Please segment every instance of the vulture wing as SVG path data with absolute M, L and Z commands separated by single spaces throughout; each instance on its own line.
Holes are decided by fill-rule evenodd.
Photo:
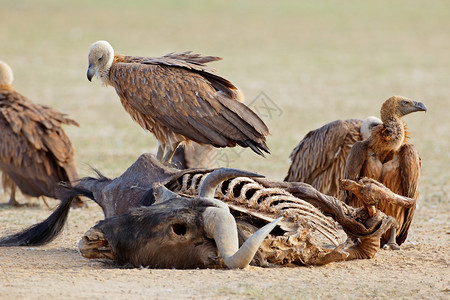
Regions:
M 418 189 L 419 183 L 420 172 L 421 164 L 421 160 L 417 151 L 412 144 L 406 144 L 402 146 L 400 153 L 400 163 L 399 167 L 403 191 L 402 195 L 410 198 L 416 200 L 418 199 L 419 193 Z M 411 224 L 415 210 L 415 206 L 410 208 L 405 208 L 404 217 L 405 215 L 403 224 L 400 224 L 400 228 L 398 230 L 396 240 L 399 246 L 406 240 L 409 228 Z
M 135 120 L 144 128 L 154 133 L 157 139 L 165 143 L 170 142 L 170 136 L 171 132 L 202 144 L 211 144 L 217 147 L 223 147 L 239 145 L 252 148 L 257 154 L 262 154 L 261 150 L 268 152 L 264 136 L 268 134 L 268 129 L 262 120 L 251 110 L 239 101 L 239 93 L 236 87 L 227 80 L 211 73 L 203 63 L 218 59 L 213 57 L 201 57 L 191 54 L 186 58 L 186 54 L 173 54 L 159 59 L 118 57 L 110 69 L 110 80 L 115 88 L 125 108 Z M 134 63 L 129 63 L 132 59 Z
M 362 173 L 363 167 L 367 159 L 368 151 L 368 144 L 367 140 L 361 141 L 355 143 L 351 149 L 346 162 L 345 167 L 343 178 L 357 181 L 364 175 L 360 173 Z M 360 207 L 364 205 L 360 202 L 358 198 L 347 191 L 342 191 L 340 197 L 341 201 L 345 201 L 345 203 L 350 205 L 354 207 Z
M 310 184 L 316 189 L 325 194 L 330 195 L 338 198 L 340 194 L 339 184 L 344 174 L 344 169 L 349 152 L 354 143 L 361 140 L 360 128 L 363 121 L 355 119 L 339 120 L 327 124 L 318 129 L 309 132 L 299 143 L 294 149 L 290 156 L 292 162 L 285 180 L 291 182 L 304 182 Z
M 0 141 L 0 169 L 10 177 L 25 194 L 35 197 L 43 195 L 54 197 L 54 187 L 58 182 L 74 180 L 78 178 L 73 158 L 73 148 L 68 138 L 61 127 L 61 124 L 79 125 L 61 113 L 48 107 L 34 104 L 25 97 L 14 91 L 3 91 L 0 95 Z

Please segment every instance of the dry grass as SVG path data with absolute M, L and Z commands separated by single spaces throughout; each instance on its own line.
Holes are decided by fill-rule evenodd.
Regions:
M 282 179 L 288 169 L 290 151 L 308 131 L 333 120 L 378 115 L 381 103 L 390 96 L 397 94 L 423 101 L 428 107 L 427 114 L 414 114 L 405 118 L 412 135 L 412 140 L 421 154 L 423 171 L 420 204 L 432 209 L 448 211 L 450 178 L 448 170 L 450 163 L 450 128 L 448 120 L 450 109 L 450 57 L 448 53 L 450 25 L 448 1 L 300 1 L 105 1 L 27 1 L 3 0 L 0 4 L 0 59 L 6 61 L 15 71 L 15 88 L 34 101 L 53 106 L 69 114 L 81 124 L 81 128 L 66 128 L 76 148 L 76 158 L 82 176 L 91 175 L 89 164 L 111 177 L 119 175 L 143 152 L 155 151 L 155 139 L 141 130 L 123 110 L 113 89 L 103 87 L 96 79 L 92 84 L 86 80 L 87 54 L 91 43 L 100 39 L 108 40 L 118 52 L 131 55 L 159 56 L 169 52 L 191 50 L 204 54 L 223 56 L 224 60 L 214 64 L 221 74 L 235 83 L 243 90 L 249 104 L 263 91 L 276 105 L 276 114 L 264 118 L 272 132 L 268 142 L 273 154 L 265 159 L 257 157 L 250 150 L 240 151 L 227 150 L 222 153 L 230 160 L 221 164 L 257 171 L 273 178 Z M 260 298 L 250 289 L 244 287 L 249 298 Z

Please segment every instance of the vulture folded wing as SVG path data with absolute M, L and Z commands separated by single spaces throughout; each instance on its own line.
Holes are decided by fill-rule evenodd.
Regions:
M 365 141 L 360 141 L 355 143 L 351 149 L 346 162 L 344 172 L 343 178 L 358 181 L 362 175 L 362 169 L 367 159 L 368 148 L 368 144 L 367 140 Z M 356 207 L 360 207 L 364 204 L 358 200 L 358 198 L 347 191 L 342 191 L 339 198 L 347 204 Z
M 351 119 L 349 120 L 338 120 L 327 124 L 318 129 L 311 131 L 303 138 L 292 152 L 290 156 L 292 162 L 285 180 L 291 182 L 304 182 L 310 184 L 322 193 L 336 197 L 339 195 L 339 181 L 342 179 L 347 158 L 351 148 L 354 143 L 361 140 L 360 128 L 363 120 Z
M 17 92 L 11 91 L 2 95 L 5 101 L 0 114 L 0 160 L 0 169 L 10 177 L 25 194 L 35 197 L 43 195 L 54 197 L 54 189 L 56 184 L 61 181 L 74 180 L 78 178 L 75 166 L 73 162 L 73 149 L 68 138 L 61 127 L 61 123 L 78 125 L 75 121 L 68 119 L 65 115 L 47 107 L 35 104 Z
M 135 120 L 143 127 L 153 132 L 158 140 L 167 141 L 167 137 L 155 130 L 159 127 L 200 143 L 211 144 L 217 147 L 233 146 L 237 144 L 251 146 L 267 151 L 264 136 L 268 134 L 268 129 L 255 113 L 235 98 L 237 94 L 231 87 L 225 86 L 225 79 L 215 85 L 227 88 L 223 91 L 217 90 L 211 81 L 212 77 L 204 76 L 202 72 L 194 72 L 182 67 L 173 67 L 165 65 L 159 65 L 135 63 L 116 63 L 111 67 L 110 80 L 115 88 L 124 106 Z
M 401 147 L 400 154 L 400 174 L 402 183 L 403 193 L 402 195 L 412 199 L 417 200 L 419 195 L 419 189 L 418 191 L 421 164 L 421 160 L 417 151 L 412 144 L 407 144 Z M 402 244 L 406 240 L 409 228 L 411 224 L 415 210 L 415 206 L 410 208 L 405 208 L 405 216 L 403 224 L 400 224 L 400 227 L 397 233 L 397 241 L 398 245 Z
M 0 139 L 3 143 L 0 143 L 0 169 L 12 179 L 24 194 L 35 197 L 45 195 L 53 197 L 54 191 L 54 185 L 59 181 L 58 176 L 62 175 L 55 173 L 53 169 L 56 167 L 53 162 L 46 157 L 44 150 L 37 150 L 28 140 L 26 136 L 15 134 L 4 117 L 0 116 Z

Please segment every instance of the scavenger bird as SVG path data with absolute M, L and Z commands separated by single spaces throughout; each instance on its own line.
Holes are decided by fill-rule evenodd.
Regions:
M 324 194 L 339 198 L 341 196 L 340 185 L 340 181 L 343 177 L 346 161 L 351 148 L 358 141 L 364 140 L 369 137 L 373 127 L 383 123 L 377 117 L 369 117 L 363 120 L 358 119 L 338 120 L 329 123 L 317 129 L 311 131 L 299 142 L 290 155 L 291 163 L 287 175 L 284 180 L 288 182 L 302 182 L 310 184 L 316 189 Z
M 352 148 L 347 159 L 344 174 L 344 179 L 358 180 L 363 177 L 373 178 L 387 187 L 394 193 L 417 200 L 421 162 L 418 152 L 408 139 L 408 133 L 405 125 L 401 119 L 404 116 L 414 112 L 427 111 L 426 106 L 421 102 L 414 101 L 400 96 L 393 96 L 384 102 L 381 108 L 381 124 L 373 128 L 370 137 L 363 141 L 356 142 Z M 397 249 L 406 240 L 408 232 L 415 210 L 415 206 L 407 208 L 388 203 L 381 199 L 376 207 L 388 215 L 395 217 L 399 225 L 398 230 L 391 230 L 381 237 L 381 245 L 391 249 Z M 352 193 L 342 197 L 347 204 L 356 207 L 364 206 Z
M 181 53 L 171 53 L 158 58 L 116 55 L 111 45 L 105 41 L 98 41 L 91 45 L 88 57 L 89 62 L 87 77 L 90 81 L 95 74 L 103 84 L 114 86 L 124 108 L 141 127 L 153 133 L 158 142 L 158 149 L 157 158 L 165 164 L 170 164 L 173 155 L 180 143 L 192 141 L 217 147 L 233 147 L 237 145 L 244 147 L 249 147 L 258 154 L 264 156 L 263 152 L 270 153 L 265 141 L 269 132 L 267 127 L 261 119 L 249 108 L 241 102 L 242 95 L 236 86 L 226 79 L 214 74 L 214 70 L 205 64 L 222 59 L 218 57 L 203 56 L 189 52 Z
M 4 62 L 0 61 L 0 169 L 2 173 L 2 182 L 5 190 L 9 188 L 11 192 L 8 204 L 14 206 L 20 205 L 15 198 L 16 187 L 18 187 L 24 195 L 34 197 L 46 196 L 56 199 L 56 190 L 59 182 L 69 182 L 79 179 L 74 160 L 74 150 L 68 137 L 62 128 L 62 124 L 79 126 L 77 122 L 69 118 L 64 114 L 50 107 L 33 103 L 26 97 L 14 90 L 12 86 L 13 78 L 13 73 L 10 67 Z M 73 206 L 82 206 L 83 202 L 78 198 Z

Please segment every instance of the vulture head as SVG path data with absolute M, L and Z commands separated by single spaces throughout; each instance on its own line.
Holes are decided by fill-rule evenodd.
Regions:
M 382 122 L 379 118 L 378 118 L 374 116 L 370 116 L 365 119 L 362 122 L 360 131 L 362 138 L 362 140 L 365 140 L 370 137 L 372 132 L 373 128 L 383 123 Z
M 11 85 L 13 81 L 13 74 L 12 70 L 9 66 L 9 65 L 2 61 L 0 61 L 0 85 Z
M 426 106 L 421 102 L 413 101 L 407 98 L 400 96 L 393 96 L 384 102 L 381 109 L 381 119 L 385 122 L 391 118 L 398 119 L 408 114 L 419 111 L 427 111 Z
M 90 82 L 92 78 L 95 74 L 104 84 L 107 84 L 109 79 L 109 70 L 113 62 L 114 58 L 114 51 L 111 45 L 106 41 L 98 41 L 93 43 L 90 49 L 88 57 L 89 67 L 88 65 L 87 77 Z

